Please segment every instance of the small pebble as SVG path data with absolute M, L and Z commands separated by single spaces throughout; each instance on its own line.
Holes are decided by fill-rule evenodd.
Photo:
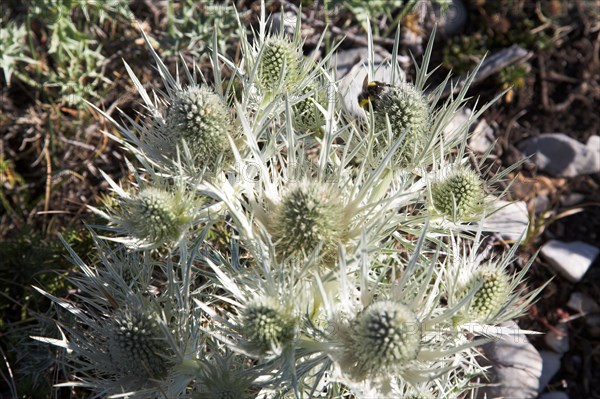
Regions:
M 561 365 L 561 361 L 562 355 L 552 351 L 547 350 L 543 350 L 538 353 L 542 359 L 542 371 L 541 376 L 539 382 L 539 392 L 544 391 L 547 385 L 552 379 L 556 373 L 560 370 Z
M 545 133 L 538 136 L 529 138 L 522 141 L 518 144 L 518 148 L 522 151 L 525 156 L 531 156 L 531 160 L 536 164 L 539 170 L 553 176 L 560 177 L 573 177 L 581 175 L 599 173 L 600 171 L 600 154 L 597 150 L 596 139 L 589 141 L 588 144 L 583 144 L 563 133 Z
M 568 243 L 556 240 L 550 240 L 541 247 L 541 254 L 554 269 L 558 273 L 571 282 L 575 283 L 580 281 L 600 252 L 600 249 L 586 243 L 579 241 L 570 242 Z
M 555 326 L 555 330 L 551 330 L 546 334 L 544 338 L 546 345 L 557 353 L 562 354 L 566 353 L 569 349 L 569 341 L 568 328 L 566 324 L 562 323 Z

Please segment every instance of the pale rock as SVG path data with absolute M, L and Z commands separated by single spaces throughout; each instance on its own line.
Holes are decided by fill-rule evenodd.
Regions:
M 583 314 L 595 313 L 600 311 L 600 305 L 590 296 L 580 292 L 573 292 L 570 296 L 566 306 L 573 310 Z
M 527 339 L 524 334 L 517 334 L 502 340 L 496 340 L 481 347 L 492 366 L 491 371 L 491 384 L 479 390 L 478 397 L 482 398 L 486 394 L 488 398 L 495 397 L 506 397 L 533 398 L 537 397 L 539 386 L 539 380 L 542 373 L 542 359 L 539 353 Z M 503 322 L 503 327 L 517 328 L 515 321 Z
M 296 30 L 297 16 L 295 12 L 288 11 L 283 14 L 283 21 L 282 20 L 282 13 L 278 12 L 274 13 L 267 21 L 267 25 L 271 27 L 272 32 L 275 34 L 279 34 L 283 22 L 283 27 L 285 35 L 293 36 Z
M 529 215 L 527 205 L 524 201 L 510 202 L 502 200 L 495 200 L 495 212 L 485 218 L 483 225 L 484 230 L 498 233 L 503 239 L 516 241 L 525 236 L 529 223 Z
M 597 149 L 597 139 L 591 140 L 589 144 L 585 145 L 574 139 L 562 133 L 546 133 L 535 137 L 529 138 L 519 143 L 518 148 L 523 152 L 525 156 L 532 156 L 531 160 L 537 165 L 540 170 L 553 176 L 562 177 L 572 177 L 580 175 L 591 174 L 600 172 L 600 153 Z
M 565 207 L 570 207 L 582 202 L 586 199 L 586 196 L 580 193 L 571 193 L 562 197 L 561 198 L 561 205 Z
M 560 370 L 561 366 L 561 361 L 562 355 L 549 350 L 543 350 L 538 353 L 541 357 L 543 366 L 541 376 L 539 380 L 539 392 L 545 391 L 546 386 L 552 379 L 556 373 Z
M 465 107 L 458 112 L 454 114 L 450 120 L 446 125 L 442 131 L 443 136 L 448 139 L 454 136 L 459 135 L 464 135 L 464 129 L 469 127 L 465 124 L 473 123 L 472 116 L 472 111 L 469 107 Z
M 362 67 L 366 62 L 368 55 L 368 47 L 361 47 L 345 50 L 341 50 L 335 53 L 333 57 L 336 69 L 336 76 L 338 79 L 347 75 L 354 67 Z M 380 63 L 383 61 L 383 57 L 378 53 L 374 53 L 374 64 Z
M 544 340 L 547 346 L 556 352 L 560 354 L 566 353 L 569 349 L 569 342 L 568 325 L 562 323 L 555 326 L 555 330 L 551 330 L 545 335 Z
M 493 128 L 489 125 L 485 119 L 481 119 L 476 126 L 472 135 L 469 141 L 469 147 L 475 152 L 482 154 L 486 153 L 489 148 L 493 143 L 495 139 L 495 134 Z
M 570 309 L 579 313 L 585 316 L 585 319 L 588 325 L 592 326 L 596 326 L 600 325 L 600 306 L 594 299 L 587 295 L 583 293 L 579 292 L 575 292 L 571 294 L 567 305 Z
M 599 253 L 600 249 L 586 243 L 580 241 L 576 241 L 567 243 L 556 240 L 550 240 L 541 247 L 541 254 L 554 269 L 558 273 L 571 282 L 575 283 L 581 280 Z

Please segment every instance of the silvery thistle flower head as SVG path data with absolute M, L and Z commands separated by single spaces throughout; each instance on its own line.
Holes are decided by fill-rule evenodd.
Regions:
M 134 308 L 125 308 L 115 313 L 110 320 L 110 327 L 106 329 L 109 333 L 107 338 L 108 344 L 108 354 L 116 369 L 126 375 L 131 373 L 154 378 L 162 376 L 166 373 L 169 365 L 167 360 L 169 356 L 165 340 L 165 335 L 160 325 L 160 319 L 158 314 L 148 309 Z
M 274 248 L 268 258 L 261 258 L 259 253 L 253 253 L 254 259 L 251 266 L 240 268 L 236 266 L 240 259 L 229 260 L 216 254 L 204 260 L 214 273 L 210 283 L 220 290 L 224 290 L 230 294 L 226 301 L 228 309 L 224 309 L 217 302 L 223 295 L 208 302 L 200 298 L 195 301 L 197 307 L 207 315 L 209 322 L 204 329 L 208 334 L 232 351 L 251 359 L 255 367 L 255 382 L 263 387 L 272 387 L 280 391 L 287 391 L 297 384 L 295 364 L 295 350 L 299 337 L 302 312 L 311 307 L 310 288 L 298 275 L 299 271 L 286 264 L 274 262 Z
M 34 337 L 39 340 L 65 349 L 65 368 L 73 373 L 72 381 L 62 384 L 66 386 L 82 386 L 91 390 L 93 398 L 102 398 L 126 394 L 130 397 L 157 397 L 156 392 L 169 391 L 169 379 L 177 375 L 175 367 L 181 360 L 179 341 L 176 337 L 184 338 L 180 334 L 182 326 L 169 324 L 175 318 L 162 308 L 162 298 L 149 294 L 151 288 L 148 284 L 153 269 L 149 257 L 136 252 L 116 251 L 98 240 L 100 262 L 93 268 L 88 266 L 68 248 L 81 273 L 69 280 L 81 294 L 77 303 L 56 297 L 41 290 L 43 294 L 69 313 L 72 318 L 56 323 L 63 338 Z M 131 276 L 131 281 L 127 282 L 122 277 L 123 270 L 130 270 L 135 265 L 141 270 Z M 186 339 L 187 345 L 196 343 Z
M 327 97 L 323 89 L 309 85 L 308 84 L 305 88 L 299 90 L 302 97 L 308 96 L 307 97 L 296 102 L 292 108 L 294 115 L 294 127 L 302 131 L 306 131 L 310 133 L 318 133 L 325 122 L 325 117 L 317 105 L 317 104 L 322 107 L 326 107 L 326 101 Z
M 452 255 L 447 264 L 446 278 L 444 284 L 449 305 L 458 307 L 457 311 L 452 320 L 454 325 L 476 333 L 494 336 L 495 329 L 485 326 L 495 326 L 501 323 L 521 316 L 536 297 L 544 286 L 525 293 L 524 288 L 520 286 L 525 279 L 525 274 L 533 262 L 533 257 L 517 272 L 513 273 L 509 271 L 515 259 L 515 255 L 518 244 L 514 245 L 508 252 L 500 256 L 490 253 L 491 248 L 482 248 L 481 231 L 478 231 L 473 244 L 469 245 L 459 238 L 452 238 L 451 243 L 453 248 Z M 498 335 L 513 333 L 498 328 Z
M 337 245 L 344 242 L 347 225 L 345 218 L 343 205 L 340 200 L 340 194 L 336 187 L 331 184 L 325 184 L 317 182 L 310 182 L 306 180 L 287 189 L 280 203 L 276 207 L 273 219 L 273 238 L 279 253 L 285 256 L 296 253 L 310 254 L 318 245 L 322 245 L 322 256 L 329 258 L 337 252 Z
M 399 167 L 409 167 L 422 155 L 430 139 L 431 119 L 430 107 L 423 93 L 410 83 L 404 82 L 396 86 L 389 85 L 381 82 L 370 82 L 363 96 L 368 96 L 360 100 L 362 106 L 371 105 L 374 116 L 375 130 L 380 136 L 378 140 L 383 148 L 374 148 L 379 152 L 385 152 L 399 137 L 403 136 L 402 145 L 396 152 L 394 160 Z
M 510 283 L 509 277 L 501 270 L 495 269 L 492 267 L 481 266 L 474 275 L 470 284 L 465 287 L 465 292 L 469 292 L 479 286 L 475 291 L 468 310 L 469 318 L 480 321 L 484 321 L 497 314 L 500 310 L 508 301 L 510 293 L 509 291 Z
M 453 221 L 470 221 L 479 218 L 483 211 L 485 192 L 483 186 L 483 182 L 479 176 L 472 170 L 462 166 L 458 166 L 447 172 L 445 176 L 438 178 L 431 186 L 431 202 L 435 211 Z
M 234 137 L 235 124 L 228 107 L 221 97 L 208 87 L 192 85 L 175 92 L 166 113 L 162 135 L 170 146 L 167 155 L 174 159 L 176 155 L 176 146 L 185 143 L 196 164 L 201 167 L 206 167 L 210 170 L 214 170 L 219 157 L 228 152 L 230 146 L 228 137 Z
M 298 44 L 282 36 L 268 36 L 264 42 L 262 48 L 262 53 L 259 61 L 257 81 L 260 87 L 267 92 L 274 93 L 280 90 L 286 91 L 292 89 L 304 72 L 302 69 L 303 57 L 299 49 Z
M 178 242 L 195 222 L 199 220 L 202 213 L 201 203 L 193 192 L 186 191 L 182 183 L 172 185 L 155 175 L 154 187 L 150 187 L 136 174 L 138 182 L 130 192 L 124 190 L 107 176 L 107 180 L 118 197 L 116 204 L 107 201 L 105 211 L 90 206 L 91 210 L 108 220 L 112 224 L 104 229 L 114 232 L 122 237 L 112 237 L 111 239 L 135 249 L 150 249 Z
M 398 367 L 416 358 L 420 350 L 422 334 L 421 329 L 421 324 L 414 313 L 405 305 L 399 302 L 384 300 L 374 302 L 361 311 L 350 323 L 348 330 L 341 333 L 341 338 L 343 342 L 343 353 L 339 363 L 343 368 L 347 369 L 352 377 L 358 380 L 375 377 L 379 373 L 395 373 Z
M 184 63 L 183 68 L 188 84 L 181 83 L 179 75 L 174 77 L 151 45 L 146 35 L 142 32 L 148 48 L 164 85 L 164 89 L 155 88 L 149 94 L 129 66 L 125 63 L 126 69 L 142 100 L 145 111 L 140 122 L 122 112 L 122 117 L 127 121 L 126 125 L 120 123 L 108 114 L 90 104 L 119 130 L 123 138 L 106 133 L 113 139 L 121 144 L 145 166 L 159 169 L 162 173 L 177 176 L 183 170 L 186 174 L 195 178 L 206 173 L 216 175 L 222 171 L 223 163 L 232 159 L 230 142 L 239 138 L 236 121 L 225 100 L 228 94 L 222 85 L 219 73 L 215 71 L 214 88 L 198 83 L 197 70 L 191 71 Z M 242 143 L 238 141 L 236 145 L 242 148 Z
M 292 343 L 296 334 L 296 319 L 288 306 L 283 306 L 276 298 L 259 298 L 250 303 L 245 305 L 241 313 L 240 324 L 243 328 L 243 334 L 247 337 L 248 343 L 248 347 L 250 351 L 261 355 L 270 352 L 276 353 Z
M 62 318 L 57 324 L 63 339 L 40 337 L 35 338 L 65 349 L 64 368 L 74 374 L 63 386 L 88 387 L 93 393 L 92 398 L 121 397 L 179 397 L 188 391 L 198 373 L 206 341 L 200 327 L 204 320 L 203 315 L 192 307 L 189 285 L 194 278 L 190 268 L 192 259 L 196 257 L 197 249 L 177 251 L 176 255 L 157 256 L 158 253 L 131 251 L 121 245 L 116 246 L 95 236 L 99 260 L 91 268 L 67 246 L 76 267 L 74 276 L 68 279 L 79 295 L 77 301 L 58 298 L 38 290 L 68 312 L 71 318 Z M 153 285 L 166 280 L 169 289 Z

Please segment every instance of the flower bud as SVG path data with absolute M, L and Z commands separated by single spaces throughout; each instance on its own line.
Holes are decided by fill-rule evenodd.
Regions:
M 227 106 L 221 98 L 209 88 L 202 86 L 192 86 L 177 93 L 167 112 L 165 127 L 168 136 L 173 138 L 172 145 L 178 144 L 181 140 L 185 140 L 197 164 L 203 166 L 213 166 L 218 156 L 229 149 L 227 134 L 232 131 L 233 121 Z
M 135 237 L 154 246 L 178 240 L 188 227 L 191 217 L 188 211 L 189 204 L 178 198 L 169 192 L 155 188 L 148 188 L 140 192 L 137 196 L 132 199 L 128 200 L 126 205 L 128 212 L 124 221 L 125 228 Z
M 156 377 L 163 376 L 168 366 L 168 352 L 165 348 L 165 337 L 156 316 L 153 312 L 140 309 L 128 309 L 121 312 L 114 317 L 111 322 L 110 334 L 108 338 L 108 349 L 110 357 L 116 369 L 125 374 L 130 374 L 140 377 Z
M 242 321 L 243 331 L 249 342 L 250 347 L 260 354 L 273 350 L 277 350 L 293 341 L 295 334 L 295 320 L 289 312 L 273 300 L 265 300 L 250 304 L 244 310 L 242 316 Z
M 395 155 L 394 159 L 396 163 L 403 167 L 410 165 L 424 150 L 428 141 L 430 117 L 429 105 L 422 93 L 417 90 L 415 86 L 409 83 L 402 83 L 398 86 L 383 85 L 377 88 L 370 102 L 373 108 L 376 131 L 388 131 L 386 115 L 389 121 L 394 140 L 399 138 L 402 134 L 406 134 Z
M 360 380 L 370 377 L 385 375 L 401 368 L 405 363 L 415 359 L 420 351 L 422 331 L 421 324 L 414 313 L 402 303 L 389 301 L 380 301 L 372 304 L 366 308 L 351 322 L 350 329 L 344 336 L 343 342 L 344 358 L 341 363 L 356 379 Z
M 484 193 L 481 180 L 477 174 L 470 170 L 465 168 L 459 168 L 446 177 L 434 183 L 431 190 L 433 206 L 441 214 L 455 220 L 460 220 L 474 216 L 478 214 L 483 201 Z
M 259 75 L 258 77 L 260 85 L 267 91 L 274 91 L 280 89 L 280 84 L 286 89 L 297 80 L 299 72 L 302 56 L 295 44 L 285 38 L 279 37 L 270 37 L 265 41 L 259 67 Z
M 343 206 L 340 201 L 338 191 L 332 187 L 325 184 L 315 182 L 311 183 L 305 182 L 290 189 L 284 197 L 278 207 L 275 214 L 275 244 L 279 252 L 285 255 L 302 253 L 309 254 L 314 250 L 316 246 L 322 243 L 322 251 L 326 256 L 336 252 L 337 246 L 343 239 L 344 231 Z
M 293 106 L 294 118 L 294 127 L 300 130 L 305 131 L 314 132 L 318 131 L 325 122 L 323 114 L 316 106 L 315 101 L 321 105 L 325 105 L 325 94 L 319 90 L 315 91 L 313 87 L 308 86 L 300 90 L 301 96 L 306 95 L 312 92 L 313 93 L 312 98 L 310 97 L 298 102 Z
M 506 274 L 500 269 L 485 268 L 476 273 L 469 287 L 473 287 L 478 282 L 482 282 L 481 286 L 473 296 L 469 310 L 469 314 L 474 320 L 481 321 L 485 321 L 491 317 L 495 316 L 507 301 L 510 293 L 510 288 L 509 280 Z

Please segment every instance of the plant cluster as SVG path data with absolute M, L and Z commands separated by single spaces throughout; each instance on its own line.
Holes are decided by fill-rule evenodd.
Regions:
M 425 93 L 432 39 L 413 83 L 370 82 L 361 96 L 362 116 L 347 113 L 331 65 L 331 53 L 321 59 L 303 54 L 298 28 L 293 38 L 269 33 L 263 6 L 259 26 L 250 39 L 240 23 L 242 59 L 237 63 L 218 53 L 216 34 L 213 40 L 212 84 L 196 70 L 182 69 L 182 76 L 173 76 L 149 45 L 164 86 L 149 93 L 127 65 L 147 112 L 139 121 L 124 114 L 122 123 L 104 113 L 121 134 L 111 135 L 134 160 L 127 188 L 105 176 L 116 196 L 102 209 L 93 209 L 109 223 L 93 229 L 100 261 L 90 265 L 70 250 L 79 272 L 69 280 L 78 294 L 70 300 L 39 290 L 71 315 L 57 322 L 61 337 L 35 337 L 65 349 L 64 366 L 71 378 L 61 386 L 86 387 L 94 397 L 219 398 L 460 397 L 475 387 L 485 368 L 479 364 L 478 344 L 521 333 L 498 325 L 523 313 L 538 291 L 523 292 L 522 284 L 528 265 L 516 273 L 511 266 L 517 246 L 505 254 L 493 254 L 483 245 L 485 232 L 482 221 L 493 211 L 493 190 L 502 172 L 485 181 L 480 163 L 471 163 L 466 148 L 470 125 L 487 108 L 483 106 L 453 130 L 447 129 L 452 118 L 464 105 L 473 73 L 455 97 L 441 97 L 449 76 L 439 87 Z M 211 240 L 213 232 L 228 230 L 227 245 Z M 365 67 L 372 77 L 376 68 L 370 61 Z M 233 75 L 230 81 L 222 78 L 225 68 Z M 309 112 L 311 123 L 298 123 Z

